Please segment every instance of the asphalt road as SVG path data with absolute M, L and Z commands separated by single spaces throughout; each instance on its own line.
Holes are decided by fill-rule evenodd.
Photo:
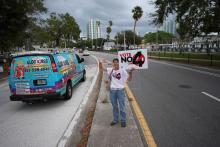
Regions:
M 49 101 L 45 103 L 37 103 L 30 105 L 20 102 L 13 102 L 9 100 L 9 91 L 8 82 L 6 81 L 0 83 L 0 147 L 13 147 L 17 146 L 22 147 L 55 147 L 66 129 L 69 123 L 73 118 L 79 106 L 87 92 L 97 71 L 97 64 L 95 59 L 90 56 L 84 57 L 87 71 L 87 78 L 85 82 L 81 83 L 74 87 L 73 94 L 72 98 L 68 101 L 62 100 L 53 101 Z
M 220 70 L 214 70 L 206 68 L 201 68 L 196 66 L 184 65 L 176 63 L 154 60 L 149 60 L 149 69 L 140 71 L 134 71 L 133 79 L 129 84 L 135 96 L 148 123 L 158 147 L 220 147 L 220 74 Z M 109 54 L 95 53 L 96 56 L 104 58 L 110 61 L 116 56 Z

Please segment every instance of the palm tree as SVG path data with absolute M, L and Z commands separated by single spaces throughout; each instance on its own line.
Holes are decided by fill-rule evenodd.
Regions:
M 135 30 L 137 22 L 142 16 L 143 15 L 143 11 L 141 7 L 139 6 L 135 6 L 133 10 L 132 8 L 133 18 L 135 22 L 134 23 L 134 46 L 135 44 L 135 34 L 136 36 Z
M 96 49 L 97 51 L 97 46 L 98 34 L 98 30 L 100 26 L 100 21 L 96 21 L 97 27 L 97 31 L 96 29 L 97 34 L 96 39 Z
M 110 37 L 110 34 L 112 30 L 111 27 L 113 24 L 113 23 L 110 19 L 109 24 L 110 25 L 106 28 L 107 36 L 107 45 Z
M 110 34 L 112 30 L 111 27 L 113 24 L 113 22 L 111 21 L 109 21 L 109 25 L 106 29 L 106 31 L 108 35 L 106 35 L 110 37 Z M 107 40 L 109 39 L 108 37 Z
M 109 24 L 110 28 L 113 24 L 113 23 L 110 19 Z
M 108 26 L 106 30 L 108 38 L 106 39 L 108 40 L 110 36 L 110 34 L 112 30 L 110 26 Z

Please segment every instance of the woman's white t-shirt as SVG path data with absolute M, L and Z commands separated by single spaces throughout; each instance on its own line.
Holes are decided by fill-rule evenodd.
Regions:
M 109 75 L 111 74 L 111 83 L 110 88 L 112 89 L 116 88 L 114 89 L 123 89 L 125 86 L 125 82 L 126 82 L 128 78 L 128 74 L 127 71 L 121 68 L 118 70 L 113 70 L 113 68 L 107 68 L 107 74 L 109 79 Z

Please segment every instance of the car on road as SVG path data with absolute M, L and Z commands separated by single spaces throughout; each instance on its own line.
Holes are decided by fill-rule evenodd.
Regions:
M 0 55 L 0 64 L 6 63 L 7 61 L 4 55 Z
M 20 101 L 29 102 L 34 100 L 38 100 L 57 99 L 63 98 L 69 100 L 72 96 L 72 92 L 73 86 L 80 82 L 85 80 L 86 76 L 86 72 L 84 64 L 84 59 L 79 57 L 76 53 L 71 53 L 65 52 L 59 53 L 39 52 L 33 51 L 19 54 L 12 55 L 12 57 L 8 72 L 8 78 L 11 95 L 10 98 L 11 101 Z
M 83 56 L 89 56 L 90 54 L 88 50 L 84 50 L 83 52 Z

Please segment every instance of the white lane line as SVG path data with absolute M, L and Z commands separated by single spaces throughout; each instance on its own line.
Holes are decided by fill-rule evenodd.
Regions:
M 1 78 L 1 80 L 5 80 L 9 77 L 3 77 L 5 78 Z
M 8 83 L 6 82 L 2 84 L 0 84 L 0 89 L 4 87 L 8 86 Z
M 220 102 L 220 99 L 206 92 L 200 92 L 203 94 L 219 102 Z
M 154 61 L 151 60 L 151 62 L 162 64 L 171 66 L 179 68 L 188 70 L 200 73 L 213 76 L 220 78 L 220 74 L 210 73 L 212 72 L 203 71 L 196 69 L 191 68 L 182 66 L 171 64 L 162 62 Z
M 94 86 L 95 86 L 99 73 L 99 62 L 96 56 L 91 56 L 96 59 L 97 65 L 97 70 L 95 74 L 92 82 L 88 90 L 88 91 L 78 107 L 78 108 L 71 121 L 68 126 L 63 135 L 60 139 L 57 145 L 57 147 L 66 147 L 68 142 L 70 142 L 71 136 L 73 132 L 72 132 L 74 128 L 78 122 L 79 119 L 82 113 L 83 109 L 85 106 L 92 92 Z

